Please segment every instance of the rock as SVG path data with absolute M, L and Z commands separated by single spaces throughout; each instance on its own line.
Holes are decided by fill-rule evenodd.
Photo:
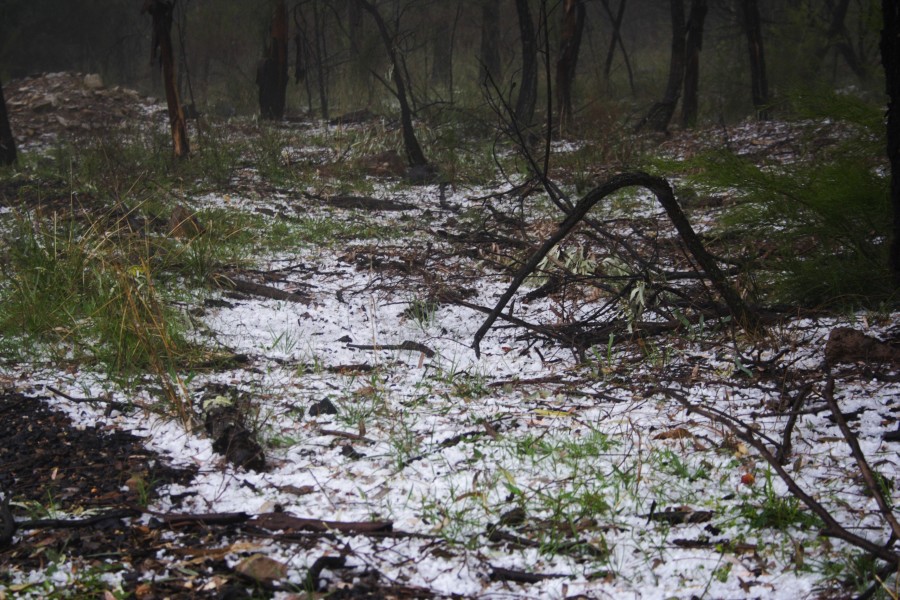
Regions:
M 83 81 L 84 87 L 90 90 L 99 90 L 104 87 L 102 79 L 100 75 L 95 73 L 84 75 Z
M 900 367 L 900 349 L 853 329 L 845 327 L 837 327 L 830 332 L 825 351 L 825 359 L 828 364 L 832 364 L 856 362 L 870 362 L 887 363 L 894 367 Z
M 240 561 L 234 568 L 237 573 L 258 583 L 268 585 L 283 579 L 287 576 L 287 565 L 261 554 L 254 554 Z

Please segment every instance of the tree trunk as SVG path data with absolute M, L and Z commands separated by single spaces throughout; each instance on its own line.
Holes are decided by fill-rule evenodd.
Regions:
M 451 24 L 446 14 L 442 14 L 432 23 L 431 40 L 432 60 L 430 78 L 431 85 L 441 87 L 445 90 L 449 90 L 452 79 L 452 47 Z
M 362 47 L 362 41 L 365 34 L 364 28 L 363 15 L 359 3 L 355 0 L 349 0 L 347 3 L 347 24 L 350 46 L 349 46 L 353 76 L 360 79 L 364 79 L 368 78 L 368 72 L 365 66 Z
M 676 108 L 679 99 L 685 72 L 685 36 L 686 30 L 684 4 L 683 0 L 671 0 L 672 40 L 669 76 L 665 94 L 662 100 L 653 105 L 645 118 L 638 124 L 638 129 L 646 126 L 657 132 L 666 132 Z
M 499 8 L 496 0 L 482 0 L 481 46 L 481 53 L 480 57 L 481 67 L 481 73 L 480 80 L 482 84 L 491 79 L 499 84 L 502 77 L 500 51 L 499 53 L 500 23 Z
M 15 142 L 8 119 L 8 114 L 2 87 L 2 83 L 0 83 L 0 165 L 12 165 L 16 160 L 17 155 Z
M 318 0 L 313 0 L 314 23 L 315 39 L 316 42 L 315 51 L 321 117 L 326 120 L 329 119 L 329 115 L 328 96 L 327 92 L 328 86 L 328 75 L 326 67 L 328 59 L 325 32 L 325 26 L 324 19 L 319 8 Z
M 741 11 L 743 27 L 748 40 L 751 76 L 752 96 L 753 103 L 756 110 L 758 119 L 766 121 L 769 117 L 769 96 L 761 24 L 757 0 L 738 0 Z
M 624 17 L 627 0 L 620 0 L 618 12 L 614 15 L 609 5 L 609 0 L 602 0 L 603 6 L 613 24 L 613 30 L 612 37 L 604 69 L 604 79 L 608 87 L 610 74 L 617 43 L 621 50 L 627 71 L 632 94 L 636 93 L 632 69 L 629 58 L 621 38 L 621 28 Z
M 684 82 L 684 92 L 682 104 L 681 124 L 683 128 L 690 128 L 696 125 L 698 113 L 699 58 L 702 47 L 703 29 L 708 6 L 706 0 L 693 0 L 688 21 L 686 47 L 685 53 L 686 59 Z
M 173 141 L 174 155 L 179 158 L 188 157 L 190 150 L 184 114 L 177 92 L 174 60 L 171 37 L 171 30 L 174 6 L 177 0 L 145 0 L 141 13 L 148 13 L 153 19 L 153 30 L 151 54 L 151 62 L 158 59 L 163 71 L 163 78 L 166 95 L 168 113 Z
M 557 101 L 559 109 L 559 120 L 560 134 L 563 135 L 567 131 L 571 124 L 573 110 L 572 99 L 572 92 L 578 56 L 585 20 L 585 8 L 582 0 L 565 0 L 563 6 L 563 22 L 561 34 L 561 42 L 560 55 L 557 61 L 556 69 L 557 89 Z
M 266 57 L 258 64 L 256 81 L 259 88 L 259 101 L 261 117 L 265 119 L 281 119 L 284 115 L 288 74 L 287 54 L 288 50 L 288 29 L 287 10 L 285 0 L 278 0 L 275 4 L 273 11 L 270 28 L 270 36 L 266 49 Z
M 850 0 L 839 0 L 838 4 L 833 7 L 832 18 L 828 33 L 828 45 L 825 50 L 832 46 L 844 59 L 848 66 L 863 84 L 868 80 L 868 71 L 855 51 L 845 24 L 846 15 L 849 9 Z
M 891 169 L 891 178 L 890 193 L 893 212 L 893 237 L 890 250 L 889 263 L 896 287 L 900 287 L 900 4 L 894 0 L 882 0 L 883 26 L 881 34 L 881 55 L 886 77 L 886 89 L 888 97 L 887 124 L 887 151 Z
M 537 40 L 528 0 L 516 0 L 516 6 L 520 31 L 522 50 L 522 69 L 521 82 L 515 108 L 515 118 L 520 128 L 527 128 L 533 123 L 537 94 Z
M 429 170 L 430 166 L 416 138 L 412 120 L 412 111 L 408 101 L 402 66 L 396 51 L 393 37 L 389 31 L 385 22 L 376 6 L 369 0 L 357 0 L 363 9 L 371 15 L 378 29 L 392 66 L 392 75 L 395 88 L 395 94 L 400 105 L 402 134 L 405 149 L 411 170 Z

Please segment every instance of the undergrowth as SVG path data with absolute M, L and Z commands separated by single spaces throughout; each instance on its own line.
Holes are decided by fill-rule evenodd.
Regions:
M 829 101 L 819 97 L 815 103 L 802 104 L 802 99 L 796 100 L 800 117 L 834 120 L 841 139 L 811 154 L 798 156 L 789 165 L 768 161 L 762 164 L 732 153 L 712 152 L 688 163 L 691 184 L 707 190 L 731 190 L 738 200 L 723 216 L 717 230 L 720 246 L 740 250 L 758 285 L 751 291 L 764 300 L 808 306 L 838 308 L 876 305 L 896 299 L 887 262 L 891 217 L 888 189 L 889 178 L 882 159 L 884 145 L 877 110 L 853 99 L 835 96 Z M 814 140 L 800 140 L 804 146 L 814 146 Z

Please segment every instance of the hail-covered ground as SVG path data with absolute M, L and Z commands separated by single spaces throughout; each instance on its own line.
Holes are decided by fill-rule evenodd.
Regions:
M 51 404 L 82 424 L 101 423 L 134 433 L 172 464 L 198 468 L 194 481 L 162 489 L 147 514 L 275 513 L 341 523 L 390 522 L 390 530 L 373 536 L 359 529 L 308 538 L 250 536 L 218 542 L 229 565 L 260 553 L 283 565 L 285 574 L 269 587 L 276 597 L 302 596 L 308 570 L 322 557 L 344 557 L 345 566 L 321 572 L 324 588 L 334 590 L 366 575 L 428 595 L 489 598 L 677 598 L 818 597 L 855 574 L 859 553 L 839 540 L 819 536 L 819 524 L 754 449 L 737 439 L 724 425 L 688 411 L 678 399 L 737 418 L 769 442 L 780 442 L 795 400 L 803 393 L 785 469 L 849 530 L 881 544 L 889 539 L 874 499 L 866 494 L 847 446 L 825 406 L 824 348 L 830 331 L 841 324 L 877 337 L 896 324 L 896 314 L 859 313 L 837 318 L 787 318 L 752 340 L 723 323 L 694 322 L 677 333 L 638 340 L 612 337 L 581 353 L 504 319 L 498 320 L 474 352 L 473 338 L 487 315 L 472 306 L 493 308 L 511 277 L 457 241 L 498 188 L 416 186 L 382 181 L 371 185 L 371 198 L 394 201 L 394 208 L 324 206 L 300 189 L 256 194 L 206 193 L 184 199 L 193 212 L 223 208 L 261 215 L 267 227 L 296 223 L 297 248 L 254 251 L 252 266 L 231 274 L 292 293 L 298 298 L 277 300 L 222 289 L 201 291 L 184 307 L 196 341 L 247 357 L 236 369 L 177 374 L 198 421 L 210 406 L 239 401 L 248 425 L 265 448 L 266 470 L 239 468 L 215 451 L 204 427 L 141 410 L 125 414 L 55 396 Z M 868 460 L 884 478 L 891 497 L 898 499 L 897 443 L 881 439 L 896 427 L 900 383 L 857 364 L 834 368 L 835 396 L 844 412 L 859 416 L 852 424 Z M 85 365 L 76 373 L 39 365 L 3 367 L 5 377 L 53 387 L 74 397 L 101 397 L 141 405 L 158 405 L 161 399 L 153 384 L 124 390 Z M 609 297 L 585 295 L 524 300 L 542 281 L 529 281 L 503 314 L 534 324 L 556 324 L 592 315 Z M 618 219 L 660 217 L 653 195 L 634 194 L 598 210 Z M 334 243 L 307 243 L 297 231 L 315 221 L 343 231 L 364 225 L 380 233 Z M 534 236 L 552 231 L 554 220 L 545 206 Z M 174 572 L 188 559 L 161 549 Z M 21 571 L 11 576 L 19 584 L 45 575 Z M 57 568 L 59 581 L 78 574 Z

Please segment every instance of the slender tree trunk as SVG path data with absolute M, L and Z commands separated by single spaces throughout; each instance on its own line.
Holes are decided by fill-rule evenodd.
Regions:
M 520 127 L 528 127 L 533 123 L 537 94 L 537 40 L 528 0 L 515 0 L 520 31 L 522 50 L 522 72 L 519 92 L 515 107 L 515 118 Z
M 188 157 L 190 150 L 184 114 L 178 95 L 176 85 L 176 77 L 171 37 L 171 30 L 174 6 L 177 0 L 146 0 L 141 11 L 151 15 L 153 22 L 153 33 L 151 55 L 151 61 L 158 59 L 162 67 L 164 84 L 166 95 L 168 113 L 173 141 L 174 155 L 179 158 Z
M 347 3 L 347 23 L 350 46 L 350 53 L 352 70 L 354 78 L 361 80 L 368 79 L 369 73 L 365 66 L 365 62 L 362 49 L 362 41 L 365 33 L 364 28 L 363 14 L 359 3 L 355 0 L 349 0 Z
M 266 49 L 266 56 L 259 64 L 257 70 L 257 84 L 259 88 L 259 97 L 260 113 L 263 119 L 281 119 L 284 115 L 288 74 L 287 56 L 288 48 L 288 29 L 287 10 L 285 0 L 277 0 L 274 6 L 270 29 L 270 36 Z
M 738 0 L 741 11 L 742 22 L 748 42 L 751 75 L 752 97 L 753 103 L 756 110 L 758 119 L 765 120 L 769 119 L 769 96 L 761 23 L 757 0 Z
M 2 83 L 0 83 L 0 165 L 12 165 L 16 160 L 17 154 L 15 141 L 10 127 L 5 99 L 3 94 Z
M 430 78 L 431 85 L 441 87 L 445 90 L 449 90 L 452 77 L 452 49 L 451 24 L 445 13 L 441 15 L 432 23 L 431 42 L 432 60 Z
M 602 0 L 603 6 L 613 24 L 613 30 L 612 37 L 604 69 L 604 80 L 608 86 L 615 50 L 617 43 L 621 50 L 627 71 L 631 92 L 635 94 L 635 87 L 633 73 L 628 55 L 625 49 L 621 36 L 621 28 L 624 17 L 627 0 L 620 0 L 618 11 L 614 16 L 609 5 L 609 0 Z
M 682 104 L 681 124 L 683 128 L 689 128 L 696 125 L 698 113 L 699 58 L 702 47 L 703 30 L 706 14 L 708 9 L 707 0 L 693 0 L 688 21 L 686 47 L 685 53 L 686 59 L 684 82 L 684 92 Z
M 370 0 L 357 0 L 362 8 L 371 15 L 378 29 L 392 66 L 392 73 L 396 96 L 400 105 L 402 133 L 404 146 L 409 164 L 412 169 L 428 169 L 430 166 L 416 138 L 412 120 L 412 113 L 407 96 L 406 86 L 403 75 L 404 71 L 396 51 L 393 37 L 389 31 L 387 26 L 378 9 Z
M 582 0 L 564 0 L 560 55 L 556 66 L 557 94 L 560 134 L 564 134 L 570 126 L 573 112 L 572 93 L 579 51 L 585 20 L 585 8 Z
M 685 66 L 685 34 L 686 30 L 684 4 L 683 0 L 670 0 L 672 28 L 672 41 L 669 76 L 665 94 L 662 100 L 653 105 L 645 118 L 638 124 L 638 129 L 646 126 L 657 132 L 666 132 L 676 108 L 679 98 L 684 78 Z
M 894 0 L 882 0 L 883 26 L 881 34 L 881 55 L 886 77 L 886 89 L 888 97 L 887 124 L 887 151 L 891 169 L 891 178 L 890 193 L 893 212 L 893 237 L 890 249 L 889 264 L 896 286 L 900 288 L 900 4 Z
M 480 80 L 483 85 L 488 80 L 488 76 L 498 83 L 502 78 L 500 52 L 499 53 L 500 21 L 498 2 L 494 0 L 482 0 L 481 45 L 481 53 L 480 57 L 481 67 L 481 73 Z
M 850 0 L 840 0 L 833 8 L 831 23 L 827 34 L 828 44 L 824 50 L 826 51 L 830 48 L 834 48 L 844 59 L 848 66 L 862 82 L 867 82 L 869 74 L 856 52 L 851 41 L 850 36 L 845 24 L 846 15 L 849 9 Z
M 328 93 L 328 76 L 326 65 L 328 60 L 325 33 L 325 27 L 324 18 L 319 9 L 318 0 L 313 0 L 315 38 L 316 44 L 315 51 L 320 107 L 320 113 L 323 119 L 327 120 L 329 116 Z

